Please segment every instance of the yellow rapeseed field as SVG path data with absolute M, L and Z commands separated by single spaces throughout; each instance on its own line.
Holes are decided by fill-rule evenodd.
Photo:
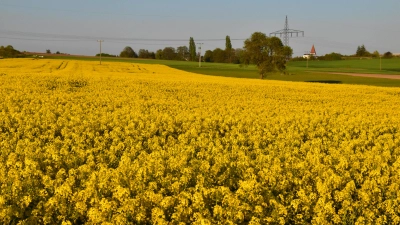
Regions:
M 2 59 L 0 66 L 0 224 L 327 224 L 400 224 L 400 89 L 349 85 L 302 83 L 224 78 L 192 74 L 163 66 L 126 63 L 94 62 L 63 60 Z

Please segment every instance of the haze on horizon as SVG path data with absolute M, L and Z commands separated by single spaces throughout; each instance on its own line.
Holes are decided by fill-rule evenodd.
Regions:
M 290 38 L 290 44 L 296 57 L 309 51 L 314 43 L 318 55 L 334 52 L 348 55 L 356 52 L 357 46 L 364 44 L 368 51 L 400 53 L 400 30 L 398 24 L 400 20 L 400 1 L 396 0 L 375 1 L 371 0 L 336 1 L 326 2 L 311 0 L 297 1 L 293 0 L 277 1 L 254 0 L 235 2 L 226 0 L 216 1 L 205 0 L 200 2 L 196 1 L 170 0 L 136 1 L 122 0 L 115 2 L 101 0 L 69 1 L 40 0 L 36 1 L 18 0 L 1 0 L 0 5 L 0 45 L 11 45 L 21 51 L 45 52 L 47 48 L 54 52 L 58 51 L 71 54 L 94 55 L 99 52 L 98 39 L 104 39 L 103 52 L 111 54 L 119 54 L 125 46 L 131 46 L 137 53 L 140 48 L 154 51 L 168 47 L 189 46 L 189 37 L 193 37 L 195 41 L 204 43 L 202 51 L 218 48 L 225 49 L 225 35 L 231 36 L 233 48 L 242 48 L 244 40 L 254 32 L 259 31 L 267 34 L 283 29 L 286 14 L 289 20 L 289 28 L 304 31 L 306 37 Z

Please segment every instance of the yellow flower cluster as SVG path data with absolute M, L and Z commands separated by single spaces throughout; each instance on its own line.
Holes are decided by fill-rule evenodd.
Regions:
M 394 88 L 252 80 L 206 76 L 188 73 L 163 66 L 126 63 L 103 63 L 67 60 L 48 60 L 6 59 L 0 62 L 0 224 L 271 224 L 400 224 L 400 89 Z

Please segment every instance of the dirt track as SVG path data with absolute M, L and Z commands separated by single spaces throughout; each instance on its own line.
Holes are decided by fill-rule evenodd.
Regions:
M 366 74 L 350 73 L 334 73 L 330 72 L 329 74 L 345 75 L 361 77 L 367 77 L 376 78 L 393 79 L 400 79 L 400 75 L 394 75 L 378 74 Z

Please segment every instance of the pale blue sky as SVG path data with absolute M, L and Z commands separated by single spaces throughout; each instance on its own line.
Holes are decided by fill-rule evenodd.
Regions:
M 48 49 L 74 54 L 95 55 L 98 51 L 97 39 L 104 39 L 103 52 L 118 54 L 126 46 L 130 46 L 137 52 L 141 47 L 152 51 L 169 46 L 176 47 L 188 44 L 189 36 L 204 43 L 204 50 L 225 47 L 225 36 L 229 35 L 232 39 L 246 39 L 254 32 L 259 31 L 268 33 L 283 29 L 286 14 L 289 20 L 289 28 L 305 31 L 305 37 L 289 39 L 295 55 L 301 55 L 311 49 L 313 43 L 319 55 L 334 52 L 345 54 L 354 54 L 358 45 L 364 44 L 369 51 L 400 53 L 400 0 L 345 0 L 328 1 L 304 0 L 300 1 L 290 0 L 285 1 L 249 0 L 245 1 L 211 0 L 196 1 L 170 0 L 135 1 L 123 0 L 114 1 L 96 0 L 71 0 L 67 1 L 51 0 L 0 0 L 0 45 L 12 45 L 19 50 L 43 52 Z M 235 49 L 243 46 L 243 40 L 231 41 Z

